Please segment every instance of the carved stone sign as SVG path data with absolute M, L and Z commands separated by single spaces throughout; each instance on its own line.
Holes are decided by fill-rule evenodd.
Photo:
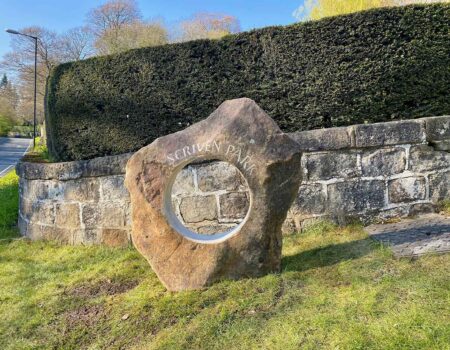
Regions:
M 268 273 L 279 271 L 281 262 L 281 226 L 299 187 L 300 171 L 300 153 L 297 144 L 281 131 L 274 121 L 252 100 L 244 98 L 225 102 L 206 119 L 179 132 L 159 138 L 133 155 L 127 164 L 126 185 L 130 193 L 132 204 L 132 236 L 134 245 L 146 258 L 164 285 L 171 291 L 202 288 L 218 280 L 261 276 Z M 177 175 L 186 165 L 205 160 L 218 160 L 227 162 L 235 166 L 246 180 L 249 190 L 250 200 L 248 212 L 242 222 L 228 231 L 205 235 L 194 232 L 186 228 L 175 214 L 172 205 L 172 187 Z

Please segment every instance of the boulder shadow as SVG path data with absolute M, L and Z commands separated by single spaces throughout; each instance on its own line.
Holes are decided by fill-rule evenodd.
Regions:
M 331 266 L 339 263 L 345 261 L 357 259 L 369 254 L 380 245 L 369 238 L 348 242 L 328 245 L 300 252 L 300 253 L 288 256 L 284 256 L 282 260 L 282 272 L 295 271 L 300 272 L 322 267 Z

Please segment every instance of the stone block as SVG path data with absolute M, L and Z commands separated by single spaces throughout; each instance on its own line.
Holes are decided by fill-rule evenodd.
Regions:
M 405 178 L 401 178 L 389 181 L 388 186 L 389 201 L 392 203 L 398 203 L 414 201 L 420 200 L 424 200 L 426 195 L 426 182 L 424 177 L 407 177 Z
M 215 225 L 208 225 L 200 226 L 195 229 L 195 232 L 197 232 L 200 234 L 208 235 L 226 232 L 227 231 L 233 228 L 236 225 L 217 224 L 213 224 Z
M 102 216 L 100 225 L 101 227 L 116 228 L 120 228 L 125 226 L 126 222 L 126 218 L 125 207 L 122 205 L 114 203 L 102 203 L 101 208 Z
M 172 190 L 172 195 L 175 196 L 184 194 L 188 194 L 193 195 L 195 192 L 194 175 L 193 166 L 189 166 L 182 169 L 178 174 L 173 185 Z
M 443 151 L 437 151 L 432 147 L 425 145 L 417 145 L 410 148 L 409 170 L 416 172 L 425 172 L 435 170 L 445 169 L 450 167 L 450 153 Z
M 429 176 L 430 200 L 434 203 L 447 199 L 450 199 L 450 171 L 442 173 L 437 173 Z
M 341 182 L 328 185 L 328 206 L 329 214 L 333 215 L 336 213 L 344 213 L 350 215 L 354 213 L 360 213 L 368 210 L 379 209 L 385 207 L 385 197 L 386 189 L 385 182 L 380 180 L 373 180 L 371 181 L 357 181 Z
M 408 205 L 405 205 L 394 208 L 392 208 L 380 211 L 376 216 L 375 219 L 376 222 L 380 222 L 382 223 L 393 219 L 397 219 L 408 216 L 409 214 L 409 207 Z
M 406 153 L 403 148 L 397 147 L 398 148 L 387 149 L 383 149 L 372 151 L 362 153 L 361 163 L 362 171 L 362 176 L 368 177 L 387 176 L 400 173 L 405 170 L 406 162 Z
M 37 224 L 29 224 L 27 230 L 27 237 L 32 240 L 47 240 L 56 241 L 60 243 L 69 243 L 71 239 L 72 233 L 71 229 L 60 228 L 56 227 Z
M 20 215 L 22 215 L 24 219 L 29 220 L 30 220 L 33 213 L 33 205 L 32 207 L 33 202 L 22 196 L 19 196 L 19 211 Z
M 220 210 L 220 219 L 233 219 L 240 220 L 244 219 L 248 211 L 249 207 L 249 194 L 246 192 L 231 192 L 219 196 Z
M 89 245 L 100 244 L 102 240 L 102 229 L 80 229 L 78 230 L 74 230 L 72 234 L 72 244 L 78 244 Z
M 19 178 L 19 186 L 18 190 L 19 194 L 20 197 L 24 197 L 28 198 L 29 194 L 29 181 L 32 181 L 24 178 Z
M 101 191 L 101 201 L 124 201 L 129 200 L 129 194 L 124 184 L 124 175 L 116 175 L 114 176 L 107 176 L 99 178 Z
M 410 207 L 408 215 L 411 216 L 416 216 L 425 214 L 429 214 L 436 213 L 437 209 L 436 206 L 430 203 L 416 203 L 418 204 L 414 204 Z
M 84 178 L 76 180 L 72 180 L 64 182 L 64 197 L 66 201 L 70 201 L 85 202 L 93 201 L 98 202 L 100 197 L 100 184 L 98 178 Z
M 370 124 L 363 124 L 354 126 L 355 136 L 355 143 L 357 148 L 383 146 L 401 144 L 420 143 L 425 140 L 425 129 L 422 121 L 418 120 L 408 120 L 406 121 L 401 121 Z
M 359 171 L 357 165 L 357 154 L 350 152 L 331 152 L 327 153 L 307 154 L 305 157 L 305 164 L 307 175 L 309 180 L 326 180 L 334 178 L 351 178 L 359 175 Z
M 198 188 L 204 192 L 210 192 L 222 190 L 231 191 L 236 191 L 243 187 L 245 188 L 245 181 L 236 167 L 226 162 L 220 161 L 204 164 L 196 166 L 197 174 Z
M 102 212 L 101 207 L 99 207 L 98 203 L 94 203 L 96 204 L 86 204 L 82 205 L 82 221 L 83 225 L 87 228 L 93 228 L 100 227 L 100 223 L 102 219 Z
M 315 130 L 303 131 L 287 134 L 298 143 L 299 147 L 302 151 L 312 151 L 335 150 L 347 148 L 351 148 L 351 139 L 347 127 L 341 127 L 337 128 L 319 129 Z
M 308 184 L 306 185 L 301 185 L 298 192 L 297 196 L 292 207 L 292 210 L 295 215 L 307 216 L 315 214 L 323 214 L 326 209 L 326 195 L 323 189 L 323 185 L 319 184 Z
M 446 140 L 450 139 L 450 116 L 442 116 L 438 117 L 434 117 L 424 118 L 426 129 L 426 133 L 427 141 L 439 141 Z
M 43 240 L 44 238 L 44 233 L 40 224 L 34 224 L 28 223 L 27 229 L 26 232 L 26 237 L 34 241 L 37 240 Z
M 51 180 L 31 180 L 26 182 L 27 184 L 23 191 L 26 198 L 27 198 L 33 201 L 50 200 L 62 200 L 64 194 L 63 191 L 63 187 L 60 182 L 55 181 Z
M 21 236 L 27 236 L 27 232 L 29 224 L 29 222 L 20 215 L 18 217 L 18 228 Z
M 82 219 L 83 225 L 87 228 L 123 228 L 125 225 L 125 211 L 123 206 L 108 202 L 85 204 L 82 207 Z
M 33 223 L 37 223 L 45 225 L 54 225 L 55 221 L 55 207 L 54 203 L 47 201 L 37 201 L 32 203 L 32 212 L 29 217 L 29 221 Z
M 207 220 L 217 220 L 217 210 L 216 197 L 213 195 L 209 195 L 207 196 L 200 196 L 186 197 L 181 200 L 180 207 L 180 212 L 183 218 L 184 222 L 189 223 L 201 222 Z
M 55 223 L 57 227 L 64 228 L 80 228 L 80 209 L 79 204 L 75 203 L 55 203 Z
M 431 141 L 429 142 L 432 147 L 437 151 L 443 151 L 450 152 L 450 140 L 445 140 L 441 141 Z
M 124 229 L 103 229 L 102 232 L 101 239 L 101 243 L 111 247 L 125 247 L 129 245 L 128 231 Z

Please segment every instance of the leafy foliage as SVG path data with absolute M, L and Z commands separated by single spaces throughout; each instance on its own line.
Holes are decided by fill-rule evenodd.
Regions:
M 108 29 L 98 37 L 95 44 L 99 54 L 109 54 L 123 52 L 135 48 L 155 46 L 166 44 L 168 41 L 168 37 L 167 30 L 161 25 L 157 23 L 150 23 L 137 22 L 130 24 L 126 24 L 117 29 Z
M 414 118 L 450 113 L 450 72 L 449 37 L 450 5 L 431 5 L 381 9 L 283 27 L 273 27 L 227 36 L 220 40 L 203 40 L 128 51 L 124 53 L 60 65 L 52 72 L 48 86 L 48 112 L 47 119 L 49 150 L 54 158 L 60 160 L 84 159 L 137 150 L 160 136 L 175 132 L 206 117 L 225 100 L 245 96 L 254 99 L 286 132 L 352 124 Z
M 450 2 L 449 0 L 305 0 L 301 6 L 295 11 L 293 15 L 300 20 L 317 20 L 326 17 L 340 15 L 377 8 L 384 7 L 401 6 L 415 4 L 429 4 L 443 2 Z
M 9 117 L 2 115 L 0 115 L 0 137 L 3 136 L 7 136 L 9 131 L 11 130 L 13 126 L 13 122 L 12 121 Z
M 191 18 L 181 22 L 180 26 L 182 31 L 180 41 L 186 41 L 202 39 L 218 39 L 230 34 L 236 33 L 240 31 L 240 23 L 236 17 L 228 15 L 209 13 L 198 13 Z

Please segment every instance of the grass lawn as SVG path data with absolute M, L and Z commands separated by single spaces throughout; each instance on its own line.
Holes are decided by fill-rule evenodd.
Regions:
M 450 255 L 428 256 L 414 260 L 393 258 L 390 250 L 369 240 L 359 225 L 340 228 L 324 223 L 311 227 L 308 232 L 284 238 L 282 273 L 255 279 L 221 282 L 203 291 L 172 293 L 166 291 L 143 258 L 132 248 L 81 247 L 61 246 L 54 243 L 32 242 L 21 239 L 5 239 L 18 233 L 13 226 L 17 204 L 12 198 L 17 189 L 16 177 L 12 173 L 0 181 L 0 219 L 4 224 L 0 228 L 0 318 L 0 349 L 290 349 L 450 349 Z
M 16 229 L 18 213 L 18 178 L 13 170 L 0 179 L 0 240 L 1 240 L 17 236 L 17 227 Z

